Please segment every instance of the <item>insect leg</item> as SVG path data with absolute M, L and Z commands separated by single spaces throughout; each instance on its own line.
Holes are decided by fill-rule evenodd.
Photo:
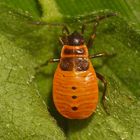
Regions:
M 64 36 L 60 36 L 59 39 L 60 44 L 63 46 L 63 45 L 67 44 L 67 36 L 65 34 Z
M 94 39 L 95 39 L 96 35 L 97 25 L 98 27 L 99 23 L 100 22 L 96 21 L 93 26 L 93 29 L 92 34 L 91 34 L 89 39 L 87 45 L 88 48 L 92 47 Z
M 101 80 L 103 82 L 104 86 L 104 88 L 102 98 L 102 104 L 104 109 L 107 114 L 109 114 L 109 111 L 108 113 L 107 108 L 105 104 L 106 99 L 107 87 L 107 82 L 104 77 L 100 74 L 96 72 L 97 78 Z
M 52 58 L 52 59 L 47 60 L 46 62 L 34 68 L 37 70 L 38 70 L 43 67 L 47 65 L 49 64 L 47 63 L 51 63 L 58 62 L 61 60 L 59 59 Z
M 89 39 L 87 45 L 88 48 L 92 47 L 94 39 L 95 39 L 96 35 L 97 28 L 99 24 L 100 21 L 107 18 L 118 15 L 115 13 L 109 13 L 106 15 L 97 16 L 95 19 L 96 20 L 92 20 L 96 23 L 93 24 L 93 29 Z
M 51 63 L 55 62 L 59 62 L 61 60 L 57 58 L 52 58 L 48 61 Z
M 68 35 L 69 34 L 69 30 L 67 26 L 65 25 L 63 25 L 62 32 L 62 34 L 66 34 L 65 33 Z
M 105 52 L 103 52 L 101 53 L 94 54 L 89 56 L 90 59 L 99 57 L 108 56 L 110 55 Z
M 104 52 L 95 54 L 89 56 L 90 59 L 94 58 L 103 57 L 105 56 L 112 57 L 116 55 L 116 53 L 111 54 L 105 53 L 107 52 Z
M 44 63 L 39 66 L 42 66 L 40 67 L 45 66 L 49 63 L 59 62 L 60 60 L 61 59 L 52 58 L 48 60 Z
M 59 42 L 60 42 L 62 46 L 66 44 L 67 42 L 67 37 L 69 34 L 69 30 L 67 26 L 65 24 L 62 29 L 62 34 L 59 38 Z

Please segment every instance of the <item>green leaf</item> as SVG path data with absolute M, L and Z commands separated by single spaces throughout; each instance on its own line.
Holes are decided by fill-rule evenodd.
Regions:
M 140 28 L 139 7 L 140 2 L 138 0 L 132 1 L 98 0 L 81 0 L 80 2 L 75 0 L 69 0 L 69 2 L 63 0 L 59 1 L 51 0 L 39 0 L 39 2 L 35 0 L 26 1 L 14 0 L 15 1 L 6 0 L 0 2 L 0 86 L 0 139 L 4 140 L 29 139 L 45 139 L 50 140 L 54 139 L 61 140 L 65 139 L 74 140 L 92 140 L 90 139 L 99 140 L 116 140 L 120 139 L 127 140 L 139 140 L 140 122 L 140 111 L 139 107 L 140 103 L 139 99 L 140 95 L 140 78 L 139 73 L 140 51 L 139 47 L 140 41 L 140 36 L 139 32 Z M 97 37 L 92 48 L 89 50 L 91 54 L 105 51 L 112 54 L 117 54 L 113 57 L 96 59 L 92 60 L 94 66 L 97 71 L 103 74 L 109 83 L 107 101 L 106 102 L 110 115 L 107 115 L 99 102 L 96 113 L 86 120 L 68 120 L 59 115 L 55 109 L 52 99 L 52 83 L 53 77 L 57 64 L 49 64 L 38 72 L 35 71 L 35 67 L 40 65 L 50 58 L 59 58 L 61 49 L 58 43 L 58 38 L 61 33 L 61 28 L 57 27 L 53 27 L 32 25 L 30 21 L 41 20 L 52 22 L 60 21 L 61 22 L 74 22 L 70 26 L 71 31 L 77 28 L 79 29 L 79 20 L 81 24 L 83 21 L 92 19 L 101 14 L 105 14 L 113 11 L 119 13 L 117 17 L 112 17 L 101 22 L 97 31 Z M 84 37 L 87 39 L 92 27 L 90 24 Z M 102 84 L 99 82 L 100 91 L 100 95 L 102 95 Z
M 41 13 L 41 8 L 37 0 L 24 0 L 24 2 L 20 0 L 13 0 L 15 1 L 7 0 L 1 0 L 0 3 L 0 5 L 7 6 L 5 7 L 11 8 L 11 10 L 13 10 L 19 13 L 24 15 L 31 16 L 34 18 L 39 18 L 41 16 L 42 12 Z M 9 10 L 10 13 L 10 9 Z
M 35 139 L 33 140 L 44 139 L 57 139 L 61 140 L 65 139 L 64 135 L 62 131 L 58 126 L 55 119 L 49 113 L 46 105 L 39 93 L 35 80 L 34 81 L 35 76 L 35 72 L 34 67 L 36 66 L 35 53 L 37 51 L 41 51 L 41 47 L 37 48 L 42 44 L 38 44 L 38 40 L 41 37 L 38 37 L 38 30 L 34 30 L 34 28 L 28 23 L 30 18 L 15 12 L 10 8 L 0 4 L 0 29 L 1 27 L 0 34 L 0 115 L 0 140 L 17 140 L 24 139 L 28 140 Z

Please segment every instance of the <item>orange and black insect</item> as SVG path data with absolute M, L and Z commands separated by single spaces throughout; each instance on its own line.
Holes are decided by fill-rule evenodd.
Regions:
M 63 46 L 62 50 L 61 51 L 61 58 L 59 59 L 51 59 L 51 62 L 59 62 L 56 70 L 54 75 L 53 84 L 53 100 L 56 108 L 61 115 L 67 118 L 72 119 L 84 119 L 89 117 L 96 109 L 98 101 L 98 83 L 97 78 L 99 78 L 104 84 L 104 89 L 102 98 L 103 106 L 105 107 L 104 103 L 106 94 L 107 83 L 103 76 L 95 71 L 93 67 L 90 59 L 98 57 L 104 56 L 107 54 L 105 53 L 100 53 L 92 55 L 89 55 L 88 50 L 93 44 L 94 39 L 96 35 L 96 28 L 99 23 L 100 20 L 116 15 L 116 14 L 112 13 L 105 16 L 99 16 L 96 20 L 93 26 L 93 30 L 91 35 L 87 43 L 85 41 L 83 36 L 85 29 L 85 25 L 82 26 L 82 29 L 80 33 L 76 31 L 70 34 L 68 29 L 65 25 L 62 30 L 66 32 L 65 36 L 60 37 L 60 40 Z

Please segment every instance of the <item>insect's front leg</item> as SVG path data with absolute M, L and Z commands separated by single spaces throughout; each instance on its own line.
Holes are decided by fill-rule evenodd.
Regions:
M 105 78 L 100 74 L 97 72 L 96 73 L 98 79 L 99 79 L 103 82 L 104 86 L 104 88 L 102 98 L 102 104 L 104 109 L 107 114 L 109 114 L 109 113 L 106 106 L 105 101 L 106 101 L 107 87 L 107 82 Z
M 102 21 L 104 19 L 115 16 L 118 14 L 116 13 L 109 13 L 106 15 L 97 16 L 95 20 L 94 19 L 95 23 L 93 25 L 93 29 L 89 39 L 87 45 L 88 48 L 92 47 L 94 40 L 96 36 L 96 34 L 97 28 L 101 20 Z
M 84 34 L 86 27 L 85 23 L 84 25 L 83 23 L 81 30 L 81 34 Z

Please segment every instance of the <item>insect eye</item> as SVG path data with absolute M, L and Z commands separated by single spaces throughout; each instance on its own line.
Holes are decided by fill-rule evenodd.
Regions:
M 75 31 L 70 35 L 68 37 L 68 45 L 76 46 L 83 45 L 84 41 L 83 36 L 79 33 L 76 31 Z

